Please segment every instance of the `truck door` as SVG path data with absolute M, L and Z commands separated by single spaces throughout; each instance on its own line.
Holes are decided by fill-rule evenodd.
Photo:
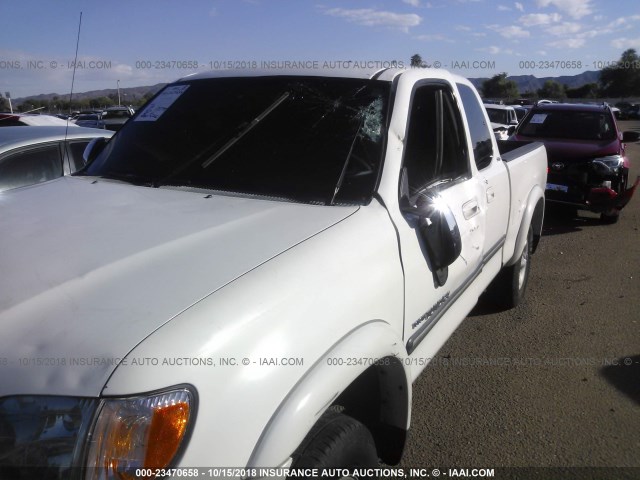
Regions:
M 483 188 L 472 174 L 464 124 L 450 85 L 445 82 L 422 81 L 417 83 L 412 89 L 403 153 L 399 197 L 400 211 L 392 213 L 398 232 L 405 277 L 405 316 L 404 335 L 408 351 L 412 352 L 436 324 L 444 319 L 447 311 L 480 273 L 482 258 L 482 245 L 485 229 L 482 207 Z M 411 207 L 426 202 L 452 214 L 459 233 L 459 256 L 445 269 L 434 268 L 433 252 L 430 253 L 423 230 L 425 219 L 411 213 Z
M 508 172 L 499 155 L 494 149 L 493 133 L 489 127 L 488 120 L 480 99 L 471 87 L 459 82 L 457 86 L 469 129 L 470 138 L 472 147 L 472 155 L 480 184 L 483 192 L 480 197 L 480 207 L 484 210 L 487 226 L 482 245 L 483 268 L 491 270 L 491 274 L 485 277 L 493 278 L 502 266 L 502 260 L 501 251 L 504 244 L 509 214 L 509 207 L 511 202 Z

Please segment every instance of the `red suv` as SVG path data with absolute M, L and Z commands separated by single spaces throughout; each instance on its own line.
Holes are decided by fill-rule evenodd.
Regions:
M 621 209 L 627 204 L 639 182 L 640 176 L 630 189 L 628 185 L 629 161 L 625 154 L 625 143 L 639 141 L 640 133 L 631 131 L 620 132 L 610 107 L 605 104 L 546 104 L 534 106 L 517 128 L 511 139 L 521 141 L 542 141 L 547 149 L 548 163 L 548 177 L 546 189 L 546 201 L 600 213 L 603 221 L 611 223 L 617 221 Z

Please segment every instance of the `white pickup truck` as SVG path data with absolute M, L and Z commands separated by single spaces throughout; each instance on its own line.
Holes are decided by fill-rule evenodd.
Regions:
M 411 417 L 412 383 L 489 287 L 505 306 L 515 306 L 524 295 L 531 259 L 542 230 L 547 161 L 542 144 L 528 144 L 500 154 L 479 96 L 469 81 L 441 70 L 415 69 L 363 72 L 227 72 L 186 77 L 164 88 L 109 141 L 95 140 L 84 152 L 90 164 L 78 174 L 0 195 L 0 478 L 13 478 L 68 478 L 105 479 L 196 475 L 190 468 L 236 467 L 243 470 L 210 470 L 218 476 L 263 476 L 263 468 L 371 467 L 399 462 Z

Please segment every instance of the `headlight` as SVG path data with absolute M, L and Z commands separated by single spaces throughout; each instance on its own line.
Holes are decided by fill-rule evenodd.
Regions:
M 126 480 L 138 478 L 136 468 L 167 468 L 176 459 L 176 455 L 184 445 L 186 436 L 195 417 L 195 395 L 186 388 L 175 387 L 164 392 L 127 398 L 103 399 L 50 396 L 16 396 L 0 398 L 0 479 L 19 480 L 37 478 L 77 480 L 83 471 L 86 480 Z
M 619 169 L 623 166 L 624 162 L 623 158 L 619 155 L 612 155 L 594 159 L 592 162 L 592 166 L 596 172 L 602 175 L 613 175 L 617 174 Z
M 115 399 L 104 399 L 91 435 L 86 465 L 88 469 L 86 478 L 93 480 L 127 480 L 136 478 L 136 469 L 160 469 L 168 467 L 181 447 L 193 415 L 194 401 L 192 393 L 186 389 L 133 398 Z
M 48 396 L 13 396 L 0 399 L 0 478 L 17 480 L 35 478 L 69 478 L 80 458 L 81 446 L 77 440 L 85 438 L 98 402 L 98 399 L 75 398 Z
M 603 163 L 609 167 L 611 167 L 615 168 L 623 166 L 624 161 L 622 156 L 618 155 L 610 155 L 612 156 L 607 156 L 594 159 L 594 161 L 602 162 Z

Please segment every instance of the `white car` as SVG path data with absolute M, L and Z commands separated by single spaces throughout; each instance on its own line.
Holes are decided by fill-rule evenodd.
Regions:
M 492 128 L 498 140 L 507 140 L 508 138 L 513 132 L 518 123 L 517 116 L 514 107 L 505 105 L 489 104 L 484 105 L 490 120 Z
M 17 113 L 13 114 L 9 113 L 0 113 L 0 127 L 27 126 L 64 126 L 77 127 L 74 123 L 70 121 L 64 120 L 55 116 L 43 114 L 42 115 L 36 114 L 23 114 Z
M 78 174 L 2 195 L 0 222 L 0 469 L 27 475 L 31 466 L 40 467 L 39 477 L 58 478 L 77 471 L 89 479 L 213 476 L 217 478 L 309 476 L 312 468 L 340 468 L 342 473 L 400 461 L 411 418 L 413 382 L 489 287 L 506 307 L 523 299 L 533 253 L 541 235 L 547 162 L 542 143 L 500 153 L 477 91 L 468 80 L 434 68 L 378 71 L 224 71 L 189 76 L 165 87 L 105 145 L 98 139 L 86 151 L 90 164 Z
M 0 192 L 15 188 L 48 181 L 74 172 L 84 167 L 83 153 L 90 141 L 96 137 L 107 138 L 112 136 L 114 132 L 102 130 L 79 127 L 68 128 L 64 126 L 35 126 L 27 128 L 17 126 L 0 128 Z

